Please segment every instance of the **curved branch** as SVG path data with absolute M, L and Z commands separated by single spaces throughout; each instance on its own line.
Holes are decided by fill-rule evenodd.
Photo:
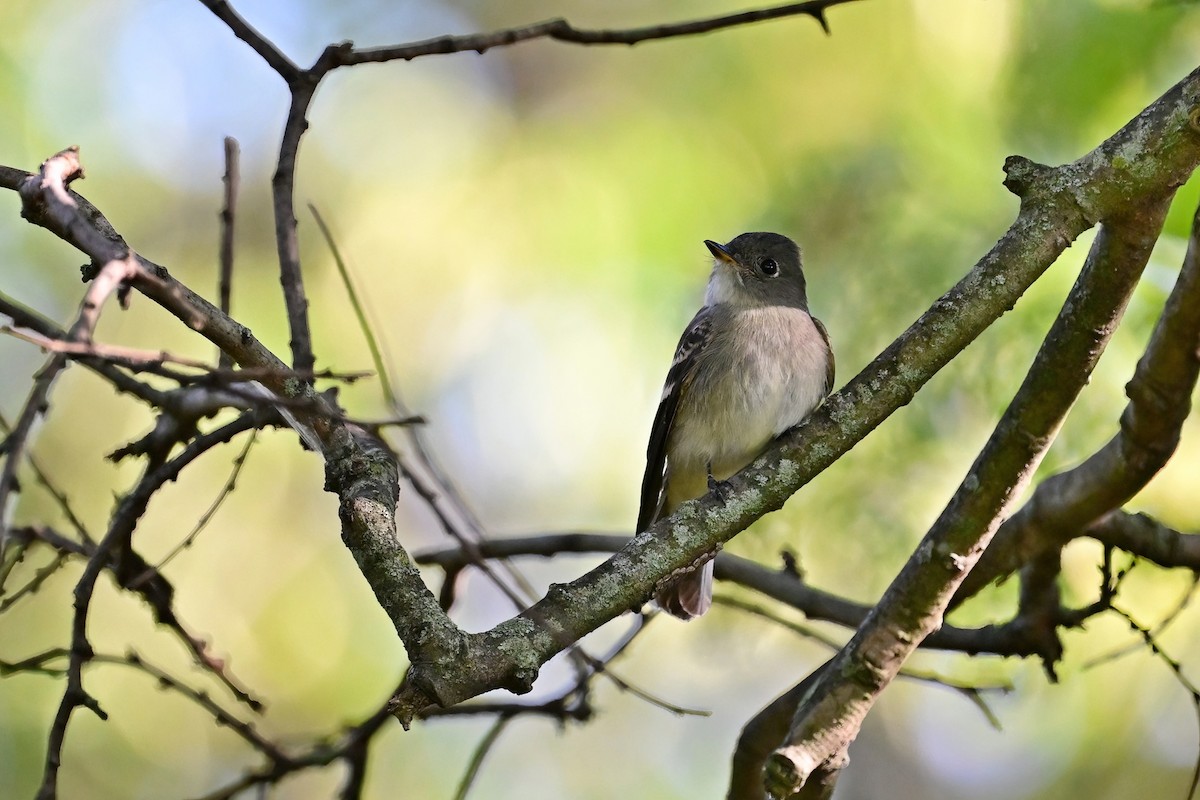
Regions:
M 768 793 L 778 797 L 823 797 L 847 759 L 847 751 L 869 710 L 912 652 L 940 623 L 953 593 L 979 557 L 999 525 L 1003 509 L 1023 490 L 1115 330 L 1157 239 L 1173 192 L 1172 187 L 1139 208 L 1103 224 L 1083 269 L 1016 396 L 950 502 L 856 634 L 818 678 L 796 710 L 786 743 L 766 763 Z M 822 778 L 818 786 L 805 786 L 814 775 Z
M 1063 547 L 1070 539 L 1085 534 L 1086 527 L 1133 498 L 1168 461 L 1178 445 L 1181 429 L 1191 410 L 1191 396 L 1200 372 L 1200 210 L 1194 213 L 1188 248 L 1181 270 L 1147 347 L 1126 390 L 1129 400 L 1120 420 L 1120 430 L 1112 440 L 1078 466 L 1042 481 L 1028 502 L 1000 527 L 995 540 L 956 595 L 954 603 L 960 603 L 993 581 L 1005 577 L 1040 556 Z

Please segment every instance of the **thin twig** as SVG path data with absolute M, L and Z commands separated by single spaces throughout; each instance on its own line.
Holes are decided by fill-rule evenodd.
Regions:
M 28 332 L 8 326 L 0 326 L 0 332 L 35 345 L 45 351 L 81 358 L 94 358 L 117 362 L 126 362 L 132 364 L 160 364 L 171 363 L 203 370 L 211 370 L 208 363 L 198 360 L 174 355 L 166 351 L 151 351 L 89 341 L 68 341 L 46 337 L 38 333 Z
M 412 470 L 400 454 L 396 454 L 403 475 L 435 514 L 447 535 L 459 542 L 469 554 L 473 551 L 472 540 L 486 539 L 486 532 L 455 487 L 438 468 L 418 431 L 411 430 L 408 437 L 424 474 Z M 402 419 L 416 419 L 398 395 L 379 341 L 346 262 L 331 230 L 314 204 L 309 203 L 308 207 L 329 250 L 379 378 L 384 401 Z M 514 581 L 515 589 L 506 583 L 479 557 L 474 560 L 485 576 L 498 587 L 520 612 L 537 596 L 528 581 L 508 562 L 500 559 L 500 565 Z M 458 516 L 467 522 L 468 532 L 461 531 L 440 505 L 441 497 L 449 497 Z M 429 486 L 423 476 L 427 474 L 438 487 Z
M 811 0 L 802 2 L 689 21 L 615 30 L 577 28 L 562 18 L 485 33 L 459 36 L 443 36 L 396 46 L 350 51 L 341 56 L 341 63 L 347 65 L 361 63 L 411 59 L 423 56 L 471 51 L 482 53 L 494 48 L 542 38 L 579 45 L 634 45 L 642 42 L 702 34 L 763 21 L 803 15 L 812 17 L 828 35 L 830 31 L 825 15 L 826 9 L 855 0 Z
M 1111 610 L 1124 619 L 1133 631 L 1139 634 L 1150 651 L 1169 668 L 1176 680 L 1189 694 L 1197 720 L 1198 729 L 1200 729 L 1200 689 L 1185 676 L 1181 663 L 1163 650 L 1152 632 L 1135 621 L 1130 613 L 1114 605 Z M 1186 798 L 1193 798 L 1200 784 L 1200 751 L 1194 765 L 1190 786 Z
M 102 308 L 110 295 L 116 292 L 124 305 L 127 281 L 143 275 L 141 266 L 130 250 L 101 246 L 103 237 L 83 221 L 78 212 L 78 207 L 66 188 L 70 182 L 82 176 L 77 148 L 68 148 L 43 162 L 38 175 L 31 175 L 22 182 L 20 189 L 24 215 L 29 219 L 52 218 L 76 238 L 92 242 L 109 253 L 87 289 L 74 322 L 65 335 L 68 340 L 78 342 L 90 341 Z M 8 519 L 11 496 L 16 488 L 16 472 L 22 461 L 34 423 L 46 410 L 49 391 L 67 362 L 64 355 L 55 353 L 39 372 L 11 433 L 5 438 L 5 459 L 0 474 L 0 557 L 2 557 L 8 540 Z
M 27 461 L 37 480 L 51 496 L 67 521 L 74 529 L 83 542 L 94 542 L 94 540 L 87 528 L 72 508 L 67 495 L 54 484 L 45 470 L 31 452 L 27 457 Z M 13 430 L 4 415 L 0 412 L 0 430 L 7 435 Z M 4 582 L 0 580 L 0 587 Z
M 375 335 L 374 330 L 335 238 L 316 206 L 310 202 L 308 208 L 330 252 L 359 327 L 370 354 L 375 371 L 380 380 L 380 389 L 389 408 L 399 409 L 401 405 L 394 390 L 391 376 L 378 339 Z
M 234 263 L 234 246 L 237 196 L 240 181 L 239 158 L 240 149 L 237 140 L 232 137 L 225 137 L 224 142 L 225 172 L 223 176 L 224 202 L 220 215 L 220 236 L 219 257 L 220 269 L 218 306 L 223 313 L 229 314 L 231 307 L 232 282 Z M 225 369 L 233 368 L 233 360 L 226 352 L 219 350 L 218 366 Z
M 1200 576 L 1194 574 L 1187 590 L 1166 616 L 1150 629 L 1151 636 L 1157 638 L 1162 635 L 1171 624 L 1178 619 L 1189 606 L 1200 588 Z M 1129 645 L 1095 657 L 1087 661 L 1082 665 L 1081 669 L 1088 670 L 1120 659 L 1141 649 L 1143 643 L 1136 642 Z
M 985 718 L 994 729 L 1001 730 L 1000 720 L 983 697 L 984 692 L 1009 692 L 1014 688 L 1010 682 L 994 685 L 982 686 L 966 683 L 931 672 L 920 670 L 907 665 L 898 674 L 904 678 L 934 684 L 959 693 L 979 709 Z M 722 594 L 714 597 L 714 603 L 739 610 L 761 618 L 821 644 L 835 652 L 843 646 L 843 642 L 818 630 L 814 627 L 784 618 L 763 606 L 730 595 Z
M 65 673 L 65 669 L 45 666 L 48 662 L 69 656 L 69 651 L 63 648 L 53 648 L 17 662 L 0 661 L 0 678 L 19 673 L 32 673 L 46 675 L 52 677 L 62 677 Z
M 33 594 L 54 574 L 65 564 L 68 559 L 67 555 L 61 552 L 56 554 L 50 562 L 36 570 L 34 574 L 25 584 L 18 587 L 15 591 L 5 592 L 0 601 L 0 614 L 4 613 L 22 599 Z
M 128 667 L 144 673 L 154 679 L 161 688 L 169 689 L 187 698 L 203 709 L 222 727 L 230 729 L 249 745 L 274 761 L 287 761 L 288 757 L 276 744 L 258 732 L 252 724 L 237 717 L 212 699 L 207 692 L 189 686 L 162 669 L 154 666 L 134 650 L 123 656 L 96 653 L 92 657 L 91 662 Z
M 161 559 L 154 570 L 160 571 L 183 550 L 191 547 L 200 533 L 208 524 L 235 488 L 251 448 L 257 440 L 259 430 L 254 428 L 240 452 L 234 459 L 231 472 L 217 495 L 186 537 Z M 137 578 L 131 583 L 136 586 L 138 582 L 145 578 Z
M 117 391 L 129 394 L 152 406 L 162 406 L 164 393 L 159 390 L 133 378 L 116 366 L 105 361 L 96 359 L 80 359 L 81 363 L 88 369 L 109 382 Z M 0 292 L 0 314 L 10 317 L 14 326 L 34 331 L 47 338 L 66 340 L 67 332 L 44 316 Z

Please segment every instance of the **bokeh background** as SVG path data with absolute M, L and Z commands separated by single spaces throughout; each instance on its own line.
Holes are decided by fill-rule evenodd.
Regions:
M 645 438 L 676 337 L 699 303 L 708 263 L 701 241 L 764 228 L 788 233 L 804 244 L 812 307 L 830 328 L 843 384 L 971 266 L 1013 219 L 1017 202 L 1000 184 L 1006 154 L 1057 164 L 1083 155 L 1197 65 L 1200 13 L 1189 2 L 921 0 L 856 3 L 830 10 L 831 37 L 806 17 L 636 47 L 576 47 L 549 42 L 335 72 L 319 90 L 301 152 L 297 199 L 322 209 L 365 296 L 399 390 L 430 421 L 424 434 L 442 465 L 495 536 L 579 529 L 628 532 L 635 517 Z M 0 14 L 0 163 L 30 169 L 64 145 L 80 144 L 89 178 L 79 185 L 138 249 L 197 290 L 214 297 L 223 135 L 241 141 L 243 177 L 233 313 L 281 355 L 288 349 L 271 230 L 269 183 L 287 100 L 283 83 L 200 4 L 147 0 L 7 0 Z M 1034 662 L 920 653 L 913 666 L 977 685 L 1014 684 L 1009 695 L 987 695 L 1001 731 L 957 692 L 903 680 L 888 690 L 855 746 L 840 798 L 1066 798 L 1183 797 L 1200 743 L 1189 694 L 1145 647 L 1097 667 L 1090 661 L 1138 640 L 1115 616 L 1068 634 L 1057 685 Z M 260 437 L 234 494 L 195 545 L 169 565 L 180 613 L 270 705 L 261 728 L 298 744 L 362 718 L 386 698 L 404 666 L 404 652 L 339 540 L 334 497 L 322 491 L 322 464 L 285 431 Z M 706 718 L 674 716 L 600 680 L 593 721 L 564 727 L 533 716 L 513 721 L 485 764 L 473 798 L 721 798 L 740 725 L 827 656 L 819 644 L 720 605 L 697 623 L 657 620 L 615 667 L 622 677 L 673 703 L 712 711 Z M 878 431 L 728 549 L 772 565 L 793 548 L 812 583 L 872 603 L 955 488 L 1022 376 L 1081 264 L 1089 237 L 1071 248 L 1022 301 Z M 255 763 L 253 755 L 197 708 L 127 668 L 95 666 L 86 678 L 112 719 L 78 713 L 67 735 L 63 798 L 152 798 L 201 796 Z M 623 27 L 738 10 L 727 2 L 381 2 L 377 0 L 239 0 L 234 7 L 297 61 L 308 65 L 329 41 L 379 45 L 566 16 L 581 27 Z M 150 415 L 77 367 L 61 379 L 32 451 L 97 531 L 139 467 L 102 458 L 149 427 Z M 1114 434 L 1126 383 L 1177 271 L 1198 187 L 1184 186 L 1125 321 L 1041 470 L 1042 475 L 1078 462 Z M 372 762 L 367 797 L 449 798 L 489 721 L 456 719 L 383 732 Z M 70 320 L 81 295 L 78 254 L 19 219 L 17 197 L 0 196 L 0 289 L 60 320 Z M 59 679 L 23 674 L 0 680 L 0 798 L 30 797 L 39 781 L 47 728 L 63 688 Z M 319 368 L 370 369 L 369 357 L 330 257 L 307 212 L 298 215 Z M 170 552 L 217 494 L 241 443 L 213 452 L 155 501 L 135 540 L 150 561 Z M 103 584 L 92 613 L 92 643 L 107 653 L 136 649 L 196 685 L 209 685 L 139 603 Z M 13 661 L 67 641 L 74 565 L 0 618 L 0 659 Z M 1200 525 L 1195 496 L 1200 433 L 1192 422 L 1172 463 L 1132 505 L 1186 531 Z M 213 348 L 138 297 L 129 311 L 105 313 L 100 340 L 211 358 Z M 1188 595 L 1192 576 L 1139 565 L 1125 583 L 1124 605 L 1145 626 L 1164 618 Z M 0 412 L 15 416 L 42 357 L 31 345 L 0 337 Z M 466 576 L 456 618 L 478 630 L 512 613 L 479 575 Z M 1099 547 L 1078 542 L 1066 552 L 1065 596 L 1084 603 L 1097 593 Z M 1197 613 L 1187 609 L 1160 639 L 1188 676 L 1200 671 Z M 400 525 L 410 551 L 446 544 L 429 512 L 406 490 Z M 288 779 L 272 798 L 326 798 L 336 793 L 340 769 Z M 977 625 L 1012 613 L 1010 585 L 981 596 L 954 619 Z M 597 559 L 576 557 L 520 565 L 537 585 L 576 577 Z M 386 416 L 377 382 L 343 388 L 342 401 L 359 417 Z M 29 480 L 14 521 L 62 518 Z M 572 673 L 551 664 L 534 697 L 560 692 Z M 601 653 L 627 623 L 614 623 L 590 642 Z M 49 558 L 34 552 L 17 571 L 25 577 Z

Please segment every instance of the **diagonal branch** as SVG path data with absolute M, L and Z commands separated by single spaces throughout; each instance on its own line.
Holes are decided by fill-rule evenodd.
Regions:
M 1167 301 L 1148 346 L 1126 390 L 1130 400 L 1120 419 L 1120 430 L 1112 440 L 1078 466 L 1042 481 L 1029 501 L 1000 528 L 994 542 L 957 594 L 955 604 L 971 596 L 992 581 L 1010 574 L 1024 564 L 1064 546 L 1070 539 L 1083 534 L 1086 527 L 1131 499 L 1165 465 L 1177 447 L 1182 426 L 1191 409 L 1191 395 L 1200 374 L 1200 212 L 1199 206 L 1194 215 L 1188 248 L 1178 279 Z
M 70 147 L 43 162 L 38 175 L 25 176 L 18 188 L 23 204 L 22 213 L 28 220 L 48 219 L 65 230 L 70 236 L 93 246 L 102 257 L 94 260 L 102 265 L 87 290 L 75 320 L 67 333 L 67 338 L 74 343 L 89 343 L 106 299 L 115 292 L 122 297 L 128 283 L 143 272 L 135 256 L 125 248 L 110 247 L 100 234 L 84 220 L 67 188 L 70 182 L 82 176 L 82 168 L 78 159 L 78 148 Z M 0 555 L 4 552 L 8 536 L 8 510 L 10 499 L 16 487 L 16 472 L 21 463 L 34 423 L 46 410 L 50 391 L 56 379 L 68 362 L 64 353 L 54 353 L 38 373 L 28 397 L 10 433 L 4 441 L 5 460 L 0 472 Z
M 214 15 L 228 26 L 237 38 L 249 45 L 273 70 L 289 81 L 302 70 L 277 47 L 248 23 L 224 0 L 200 0 Z
M 937 628 L 956 588 L 975 563 L 998 526 L 1005 508 L 1023 490 L 1103 351 L 1148 260 L 1173 194 L 1173 187 L 1141 208 L 1104 223 L 1082 271 L 1016 396 L 950 502 L 851 641 L 818 676 L 797 707 L 786 742 L 767 762 L 767 791 L 775 797 L 826 797 L 847 758 L 846 752 L 871 707 L 921 641 Z M 806 787 L 811 778 L 820 782 Z

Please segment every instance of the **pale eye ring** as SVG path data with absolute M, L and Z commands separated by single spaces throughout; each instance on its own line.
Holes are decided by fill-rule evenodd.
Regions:
M 759 267 L 763 274 L 769 277 L 774 277 L 778 275 L 779 271 L 778 263 L 773 258 L 764 258 L 759 263 Z

